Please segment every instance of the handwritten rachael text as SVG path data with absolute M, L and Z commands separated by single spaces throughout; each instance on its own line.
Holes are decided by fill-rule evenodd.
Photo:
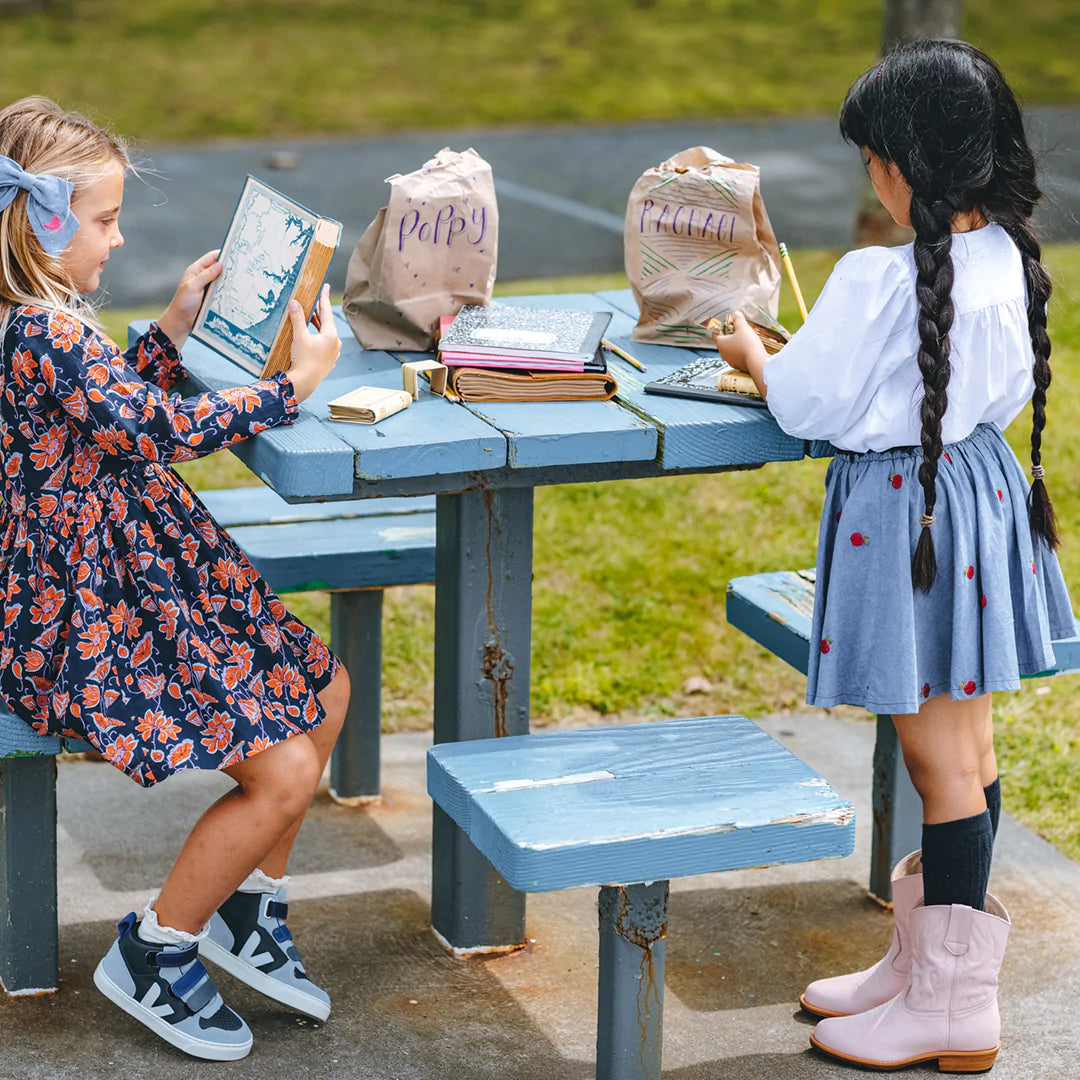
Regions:
M 708 211 L 700 207 L 690 207 L 677 203 L 666 202 L 658 205 L 651 199 L 644 199 L 642 205 L 640 223 L 640 234 L 667 234 L 722 241 L 733 241 L 737 215 L 732 213 Z

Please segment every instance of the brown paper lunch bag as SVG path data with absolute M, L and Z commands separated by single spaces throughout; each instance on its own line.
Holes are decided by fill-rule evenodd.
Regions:
M 357 339 L 364 348 L 419 351 L 432 349 L 441 316 L 455 314 L 465 304 L 490 304 L 497 269 L 498 213 L 491 166 L 473 149 L 457 152 L 445 148 L 416 171 L 386 178 L 391 190 L 388 205 L 382 208 L 356 244 L 347 271 L 343 311 Z
M 712 347 L 711 337 L 700 323 L 711 317 L 724 318 L 736 308 L 753 320 L 755 311 L 777 316 L 780 285 L 779 249 L 760 193 L 759 170 L 755 165 L 738 163 L 710 148 L 700 146 L 683 151 L 640 176 L 629 197 L 624 227 L 624 266 L 641 313 L 632 335 L 639 341 L 679 346 Z

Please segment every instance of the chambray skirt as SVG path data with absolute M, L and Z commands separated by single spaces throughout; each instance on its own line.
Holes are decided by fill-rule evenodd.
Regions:
M 819 542 L 807 702 L 815 706 L 857 705 L 879 714 L 914 714 L 925 700 L 945 693 L 954 699 L 1019 688 L 1019 678 L 1053 666 L 1052 641 L 1076 634 L 1070 599 L 1055 554 L 1031 535 L 1027 512 L 1028 480 L 998 426 L 984 423 L 964 440 L 946 446 L 939 463 L 933 536 L 938 577 L 928 594 L 913 589 L 910 564 L 920 535 L 924 498 L 917 476 L 923 453 L 918 446 L 864 454 L 838 451 L 828 470 Z

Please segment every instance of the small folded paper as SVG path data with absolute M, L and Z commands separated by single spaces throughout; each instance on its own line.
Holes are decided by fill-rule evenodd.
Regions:
M 329 402 L 330 419 L 367 424 L 372 424 L 406 408 L 413 399 L 407 391 L 377 387 L 362 386 Z

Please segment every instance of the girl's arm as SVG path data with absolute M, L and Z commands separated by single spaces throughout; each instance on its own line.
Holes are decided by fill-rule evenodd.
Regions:
M 202 457 L 268 428 L 293 421 L 299 410 L 290 377 L 283 372 L 253 384 L 184 399 L 143 381 L 113 343 L 69 316 L 46 313 L 30 317 L 35 327 L 26 326 L 22 338 L 36 362 L 42 378 L 75 428 L 101 450 L 116 456 L 171 463 Z
M 216 258 L 220 252 L 216 249 L 205 254 L 185 270 L 172 300 L 160 318 L 151 324 L 149 331 L 124 353 L 124 358 L 144 379 L 167 391 L 186 375 L 182 365 L 179 350 L 186 341 L 196 318 L 207 286 L 220 274 L 222 267 Z
M 891 349 L 883 356 L 883 344 L 895 334 L 915 333 L 913 266 L 909 267 L 909 251 L 874 247 L 853 251 L 839 261 L 804 324 L 777 354 L 758 357 L 755 377 L 779 426 L 787 433 L 798 438 L 833 440 L 849 430 L 855 419 L 867 411 L 874 395 L 900 362 L 914 362 L 914 351 L 908 359 L 903 350 Z

